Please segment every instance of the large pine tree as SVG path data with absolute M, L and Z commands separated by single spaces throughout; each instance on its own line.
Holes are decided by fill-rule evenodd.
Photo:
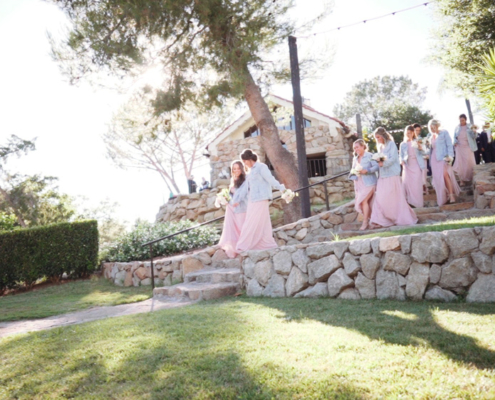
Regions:
M 274 77 L 287 79 L 290 75 L 285 63 L 279 63 L 273 57 L 275 48 L 281 44 L 286 45 L 286 38 L 296 30 L 288 15 L 294 3 L 289 0 L 47 0 L 58 5 L 67 15 L 73 24 L 64 43 L 58 46 L 54 45 L 54 54 L 72 80 L 78 80 L 85 75 L 102 71 L 116 75 L 130 73 L 153 60 L 167 73 L 168 79 L 154 102 L 157 114 L 178 109 L 191 102 L 200 107 L 219 105 L 227 98 L 244 98 L 261 133 L 261 144 L 273 165 L 277 174 L 288 188 L 296 189 L 298 185 L 297 165 L 292 154 L 282 147 L 277 128 L 269 109 L 263 98 L 260 88 L 272 82 Z M 285 210 L 285 221 L 293 221 L 301 216 L 297 200 Z M 204 79 L 198 85 L 197 74 L 203 74 Z

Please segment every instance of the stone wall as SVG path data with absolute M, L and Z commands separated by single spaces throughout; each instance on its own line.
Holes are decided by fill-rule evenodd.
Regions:
M 354 200 L 348 203 L 329 211 L 326 211 L 306 219 L 302 219 L 293 223 L 279 227 L 273 230 L 275 240 L 279 246 L 302 244 L 321 241 L 328 241 L 333 240 L 345 224 L 351 224 L 357 221 L 360 217 L 354 209 Z
M 240 267 L 240 259 L 229 260 L 223 250 L 211 247 L 203 250 L 167 258 L 157 258 L 154 262 L 155 287 L 170 286 L 184 281 L 184 276 L 191 272 L 197 271 L 206 267 L 217 268 L 231 268 Z M 151 285 L 151 263 L 148 261 L 137 261 L 133 262 L 111 262 L 103 263 L 103 276 L 107 279 L 112 280 L 116 285 L 123 286 L 144 286 Z
M 464 296 L 470 302 L 495 302 L 495 270 L 494 263 L 495 241 L 495 227 L 479 228 L 372 239 L 294 245 L 267 251 L 249 251 L 242 259 L 242 277 L 248 296 L 289 297 L 331 297 L 343 299 L 366 299 L 431 300 L 452 301 Z
M 335 128 L 338 134 L 332 135 L 328 126 L 313 127 L 305 128 L 306 151 L 307 155 L 325 155 L 327 168 L 326 175 L 333 175 L 350 169 L 352 149 L 352 140 L 345 138 L 341 128 Z M 222 170 L 229 170 L 232 161 L 238 159 L 240 154 L 244 149 L 249 148 L 256 152 L 260 157 L 260 161 L 266 162 L 266 155 L 260 144 L 260 136 L 256 137 L 222 142 L 218 144 L 216 154 L 210 157 L 210 162 L 212 169 L 212 183 L 216 180 Z M 295 131 L 280 130 L 279 133 L 281 139 L 285 144 L 290 152 L 297 158 L 297 148 Z
M 495 163 L 489 163 L 475 166 L 474 173 L 473 184 L 475 207 L 481 209 L 495 209 Z
M 218 180 L 216 188 L 188 195 L 180 195 L 175 198 L 171 199 L 161 207 L 156 217 L 157 222 L 177 221 L 187 219 L 201 223 L 225 215 L 225 207 L 219 208 L 215 208 L 215 199 L 218 192 L 224 188 L 228 188 L 229 180 Z M 327 190 L 330 204 L 354 197 L 354 192 L 353 183 L 345 178 L 340 178 L 327 183 Z M 311 204 L 325 206 L 324 185 L 319 185 L 310 189 L 310 194 Z M 270 205 L 270 213 L 273 214 L 283 209 L 283 200 L 277 200 Z M 324 178 L 310 178 L 310 183 L 315 183 Z M 274 192 L 272 196 L 276 197 L 280 195 L 280 192 Z

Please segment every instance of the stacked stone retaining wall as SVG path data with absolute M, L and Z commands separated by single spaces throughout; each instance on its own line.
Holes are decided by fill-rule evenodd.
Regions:
M 478 228 L 371 239 L 293 245 L 267 251 L 250 251 L 243 255 L 242 270 L 243 284 L 249 296 L 288 297 L 331 297 L 343 299 L 363 299 L 430 300 L 451 301 L 464 297 L 470 302 L 495 302 L 495 227 Z

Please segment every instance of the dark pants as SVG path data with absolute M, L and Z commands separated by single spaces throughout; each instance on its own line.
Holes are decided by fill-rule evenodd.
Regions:
M 487 148 L 485 148 L 485 150 L 481 152 L 482 157 L 485 163 L 491 163 L 492 161 L 492 149 L 491 144 L 488 144 Z
M 481 160 L 481 152 L 480 150 L 476 150 L 478 151 L 474 152 L 476 163 L 478 165 L 480 164 Z

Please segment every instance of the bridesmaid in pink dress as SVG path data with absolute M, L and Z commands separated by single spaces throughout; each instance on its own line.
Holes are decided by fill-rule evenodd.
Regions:
M 377 180 L 376 173 L 378 170 L 378 165 L 376 161 L 372 160 L 372 153 L 368 152 L 368 148 L 366 142 L 362 139 L 358 139 L 353 143 L 353 147 L 355 155 L 353 159 L 352 170 L 361 168 L 359 172 L 355 175 L 353 174 L 348 178 L 354 182 L 355 198 L 355 210 L 359 213 L 363 215 L 363 223 L 359 230 L 366 230 L 369 226 L 369 222 Z
M 417 223 L 417 216 L 407 203 L 401 181 L 400 174 L 400 165 L 399 161 L 398 150 L 393 138 L 384 128 L 380 127 L 375 130 L 374 134 L 377 145 L 378 151 L 383 152 L 387 160 L 377 162 L 380 168 L 376 191 L 370 220 L 373 228 L 382 227 L 388 227 L 394 225 L 412 225 Z
M 402 174 L 402 181 L 407 201 L 411 205 L 417 208 L 422 208 L 424 204 L 423 191 L 423 171 L 426 167 L 421 146 L 416 141 L 416 134 L 413 126 L 411 124 L 405 128 L 404 135 L 404 140 L 400 145 L 400 162 L 403 167 Z
M 265 250 L 277 247 L 277 243 L 274 241 L 269 209 L 269 202 L 272 198 L 272 187 L 285 192 L 285 186 L 277 181 L 271 173 L 266 164 L 257 161 L 259 156 L 251 150 L 246 148 L 241 154 L 241 158 L 244 164 L 250 170 L 247 176 L 248 192 L 249 190 L 246 218 L 236 248 L 237 253 L 249 250 Z
M 240 234 L 246 218 L 247 204 L 247 186 L 246 177 L 243 164 L 240 160 L 236 160 L 231 165 L 231 179 L 230 188 L 231 200 L 227 206 L 225 215 L 224 224 L 221 237 L 218 244 L 225 252 L 229 258 L 235 258 L 237 254 L 235 251 Z
M 461 114 L 459 118 L 460 125 L 456 127 L 454 135 L 455 158 L 454 167 L 453 166 L 454 171 L 459 177 L 462 187 L 466 181 L 466 183 L 472 181 L 474 169 L 476 163 L 474 153 L 477 149 L 476 138 L 476 134 L 466 123 L 467 119 L 465 115 Z
M 440 130 L 440 122 L 434 119 L 429 121 L 428 126 L 431 136 L 431 148 L 430 163 L 432 171 L 432 184 L 435 189 L 437 198 L 437 204 L 440 206 L 446 204 L 448 200 L 453 204 L 456 200 L 455 196 L 460 193 L 460 188 L 455 178 L 453 167 L 445 161 L 445 156 L 453 157 L 453 148 L 451 139 L 449 133 L 445 130 Z

